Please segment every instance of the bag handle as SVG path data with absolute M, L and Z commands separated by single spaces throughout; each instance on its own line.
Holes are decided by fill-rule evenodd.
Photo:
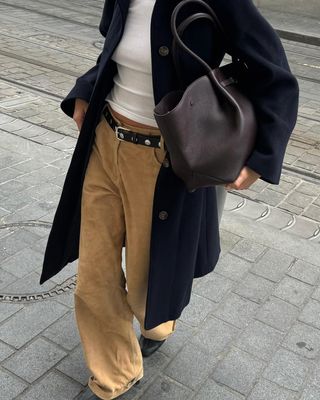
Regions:
M 172 45 L 173 55 L 173 59 L 175 66 L 176 70 L 180 73 L 181 71 L 178 58 L 176 43 L 181 47 L 194 58 L 203 65 L 208 72 L 211 72 L 212 68 L 200 57 L 196 54 L 184 44 L 180 37 L 189 24 L 194 21 L 200 18 L 205 18 L 210 20 L 215 26 L 218 30 L 225 43 L 229 45 L 229 41 L 225 39 L 227 36 L 214 10 L 205 1 L 201 0 L 183 0 L 176 5 L 172 13 L 171 18 L 171 28 L 173 35 L 173 41 Z M 177 28 L 176 25 L 177 14 L 183 6 L 192 2 L 202 4 L 210 13 L 199 12 L 192 15 L 186 18 Z M 237 58 L 232 55 L 232 62 L 239 61 Z M 181 74 L 178 74 L 181 84 Z

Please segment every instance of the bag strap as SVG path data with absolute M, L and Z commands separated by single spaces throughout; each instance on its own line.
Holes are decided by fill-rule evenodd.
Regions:
M 219 32 L 220 35 L 225 44 L 228 50 L 230 41 L 229 41 L 225 32 L 215 12 L 212 7 L 202 0 L 183 0 L 176 5 L 172 13 L 171 18 L 171 28 L 173 36 L 172 51 L 173 49 L 173 59 L 181 84 L 181 71 L 180 64 L 178 58 L 177 48 L 176 43 L 194 58 L 203 65 L 208 72 L 209 73 L 212 69 L 203 59 L 196 54 L 184 44 L 180 37 L 183 33 L 186 28 L 194 21 L 200 18 L 205 18 L 211 21 Z M 199 12 L 192 15 L 188 17 L 176 27 L 176 21 L 178 12 L 180 11 L 182 7 L 191 2 L 200 4 L 204 6 L 210 13 Z M 239 61 L 239 59 L 232 55 L 231 55 L 233 63 Z

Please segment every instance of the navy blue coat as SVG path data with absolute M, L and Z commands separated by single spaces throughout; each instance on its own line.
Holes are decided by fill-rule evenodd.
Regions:
M 260 179 L 273 184 L 279 183 L 285 149 L 297 119 L 299 86 L 295 77 L 290 70 L 284 49 L 276 32 L 250 0 L 207 0 L 214 9 L 229 37 L 229 44 L 225 44 L 207 20 L 195 21 L 183 34 L 184 42 L 212 66 L 219 66 L 225 53 L 241 59 L 247 64 L 248 72 L 241 75 L 240 83 L 253 102 L 258 120 L 258 134 L 255 148 L 245 164 L 262 175 Z M 176 176 L 171 167 L 161 165 L 157 179 L 154 194 L 150 257 L 150 267 L 144 329 L 150 329 L 163 322 L 178 318 L 190 299 L 193 278 L 204 276 L 214 269 L 220 255 L 220 244 L 215 187 L 200 188 L 189 194 L 180 178 Z M 110 58 L 122 36 L 130 0 L 106 0 L 99 28 L 105 39 L 103 49 L 94 66 L 77 80 L 73 88 L 61 103 L 61 108 L 69 117 L 73 116 L 75 98 L 82 98 L 90 103 L 81 129 L 67 174 L 46 247 L 40 284 L 55 275 L 68 263 L 78 258 L 80 222 L 80 208 L 82 185 L 95 134 L 95 128 L 99 120 L 106 96 L 113 86 L 113 77 L 117 71 L 117 64 Z M 179 87 L 171 55 L 172 36 L 170 26 L 170 15 L 178 0 L 156 0 L 153 11 L 150 30 L 153 86 L 155 105 L 168 92 Z M 180 54 L 184 71 L 184 80 L 186 85 L 205 73 L 203 67 L 181 50 Z M 204 11 L 195 3 L 187 5 L 179 15 L 178 21 L 194 11 Z M 161 210 L 168 211 L 168 218 L 163 220 L 158 217 Z M 159 52 L 160 46 L 167 46 L 170 53 Z

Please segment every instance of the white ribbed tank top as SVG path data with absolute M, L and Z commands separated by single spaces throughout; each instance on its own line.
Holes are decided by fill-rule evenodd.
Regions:
M 154 104 L 152 78 L 151 61 L 150 24 L 152 11 L 154 6 L 155 0 L 130 0 L 127 18 L 122 37 L 111 58 L 117 63 L 118 72 L 114 75 L 114 85 L 106 97 L 106 99 L 114 110 L 131 119 L 138 122 L 156 127 L 158 126 L 153 115 Z

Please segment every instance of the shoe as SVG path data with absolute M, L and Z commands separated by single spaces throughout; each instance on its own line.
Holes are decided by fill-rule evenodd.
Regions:
M 154 340 L 147 338 L 146 338 L 141 334 L 139 341 L 140 346 L 143 357 L 147 357 L 154 353 L 166 340 L 167 339 L 161 340 Z

